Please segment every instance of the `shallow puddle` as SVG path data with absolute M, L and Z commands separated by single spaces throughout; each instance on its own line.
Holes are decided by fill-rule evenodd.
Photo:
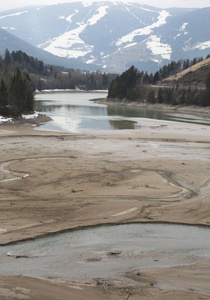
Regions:
M 42 277 L 99 277 L 117 279 L 122 278 L 124 273 L 131 270 L 137 269 L 175 266 L 187 264 L 191 264 L 202 261 L 206 261 L 210 259 L 210 229 L 202 227 L 160 224 L 128 224 L 130 225 L 105 226 L 59 234 L 41 239 L 0 247 L 0 275 L 14 275 L 21 274 L 25 276 Z

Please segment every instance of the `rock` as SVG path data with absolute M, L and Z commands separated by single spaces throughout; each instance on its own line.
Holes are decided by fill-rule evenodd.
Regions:
M 122 252 L 121 250 L 114 250 L 109 252 L 108 251 L 107 255 L 112 256 L 120 255 Z

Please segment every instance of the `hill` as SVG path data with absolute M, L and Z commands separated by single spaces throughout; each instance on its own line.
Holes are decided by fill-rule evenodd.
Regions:
M 158 103 L 172 105 L 187 105 L 210 106 L 210 58 L 207 59 L 200 62 L 183 71 L 162 81 L 158 81 L 156 85 L 151 85 L 152 82 L 156 81 L 156 78 L 160 76 L 160 72 L 156 72 L 154 76 L 143 72 L 139 72 L 134 66 L 124 72 L 111 82 L 108 93 L 108 100 L 119 101 L 146 103 L 151 103 L 153 104 Z M 166 66 L 166 68 L 171 66 L 172 65 Z M 173 65 L 176 65 L 175 61 Z
M 75 68 L 80 63 L 84 63 L 83 69 L 94 70 L 98 69 L 106 71 L 119 73 L 123 72 L 132 65 L 143 71 L 154 72 L 167 63 L 181 59 L 199 57 L 206 57 L 210 52 L 210 42 L 208 30 L 210 26 L 210 8 L 198 9 L 181 9 L 177 8 L 163 9 L 140 4 L 118 1 L 109 1 L 97 2 L 98 1 L 87 4 L 87 2 L 78 2 L 20 9 L 0 13 L 0 27 L 22 39 L 36 47 L 63 59 L 62 65 L 69 66 L 66 62 L 71 60 L 71 67 Z M 10 50 L 21 50 L 27 52 L 25 49 L 19 49 L 15 48 Z M 40 56 L 33 54 L 35 56 L 42 59 Z
M 205 86 L 206 84 L 207 77 L 210 72 L 210 58 L 208 58 L 188 68 L 187 69 L 167 78 L 162 81 L 163 84 L 176 85 L 177 83 L 185 85 Z
M 0 28 L 0 55 L 3 56 L 5 52 L 6 48 L 7 49 L 11 52 L 13 51 L 17 51 L 21 50 L 23 52 L 27 53 L 27 55 L 32 56 L 44 61 L 45 64 L 48 64 L 58 66 L 64 66 L 68 68 L 71 68 L 83 70 L 95 70 L 98 68 L 95 66 L 86 64 L 77 59 L 68 59 L 59 57 L 52 54 L 31 44 L 20 38 L 19 38 L 13 34 L 8 32 L 5 30 Z

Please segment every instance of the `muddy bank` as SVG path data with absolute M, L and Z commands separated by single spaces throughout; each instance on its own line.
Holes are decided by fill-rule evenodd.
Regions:
M 7 127 L 15 127 L 26 128 L 30 129 L 38 127 L 52 120 L 51 119 L 51 118 L 46 115 L 42 114 L 34 113 L 30 115 L 25 115 L 22 117 L 13 118 L 9 118 L 8 121 L 4 121 L 0 122 L 0 128 Z
M 194 115 L 204 115 L 208 116 L 210 112 L 210 107 L 204 107 L 191 105 L 187 106 L 181 105 L 176 105 L 158 104 L 160 103 L 153 104 L 149 103 L 135 102 L 124 100 L 121 101 L 104 98 L 104 99 L 96 101 L 94 102 L 109 105 L 126 106 L 144 108 L 154 109 L 163 111 L 168 112 L 179 112 L 184 114 L 185 113 L 191 113 Z
M 111 224 L 137 222 L 166 222 L 188 224 L 210 225 L 210 163 L 209 158 L 210 138 L 208 126 L 184 124 L 172 122 L 144 120 L 141 129 L 132 131 L 128 130 L 107 132 L 103 131 L 98 134 L 66 134 L 55 132 L 34 131 L 22 126 L 0 125 L 0 206 L 0 241 L 1 245 L 17 241 L 70 229 L 101 224 Z M 94 287 L 82 287 L 80 278 L 76 278 L 76 289 L 71 280 L 66 279 L 66 285 L 62 284 L 63 292 L 63 299 L 70 297 L 81 299 L 87 291 L 88 299 L 108 299 L 124 299 L 128 296 L 124 291 L 132 286 L 133 293 L 131 299 L 161 299 L 173 297 L 177 299 L 210 299 L 203 293 L 208 288 L 201 285 L 202 271 L 205 265 L 206 278 L 210 278 L 207 271 L 208 261 L 202 265 L 197 265 L 189 275 L 190 266 L 183 266 L 188 282 L 192 284 L 192 290 L 195 281 L 200 282 L 200 288 L 194 291 L 186 290 L 178 283 L 175 289 L 162 286 L 151 286 L 150 280 L 144 285 L 135 281 L 127 285 L 110 281 Z M 54 289 L 61 292 L 61 285 L 36 279 L 0 276 L 0 291 L 1 299 L 18 299 L 19 292 L 24 295 L 27 281 L 29 283 L 28 294 L 29 299 L 41 299 L 41 295 L 46 299 L 56 299 L 55 294 L 46 296 L 50 284 Z M 164 269 L 154 274 L 157 280 L 170 270 Z M 16 291 L 12 298 L 11 294 L 12 288 Z

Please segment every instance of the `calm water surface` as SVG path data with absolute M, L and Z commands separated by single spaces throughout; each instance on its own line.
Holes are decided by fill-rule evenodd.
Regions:
M 13 275 L 22 274 L 26 276 L 45 277 L 51 276 L 78 277 L 101 277 L 118 278 L 123 275 L 126 271 L 144 268 L 150 268 L 176 266 L 187 264 L 193 264 L 197 262 L 206 261 L 210 259 L 210 229 L 201 227 L 177 225 L 155 224 L 128 224 L 130 225 L 105 226 L 71 232 L 17 244 L 0 247 L 0 275 Z M 108 252 L 118 250 L 122 251 L 120 255 L 116 256 L 110 256 Z M 19 255 L 19 259 L 14 257 Z
M 104 130 L 127 129 L 135 129 L 140 127 L 135 120 L 145 118 L 163 120 L 176 121 L 201 124 L 210 125 L 210 117 L 200 117 L 191 115 L 170 113 L 172 114 L 163 113 L 159 110 L 154 110 L 145 108 L 141 108 L 122 106 L 108 106 L 95 103 L 91 100 L 106 98 L 107 94 L 106 92 L 56 92 L 52 93 L 44 93 L 36 94 L 35 98 L 36 102 L 35 110 L 50 116 L 53 120 L 41 126 L 42 129 L 69 132 L 89 132 L 93 130 Z

